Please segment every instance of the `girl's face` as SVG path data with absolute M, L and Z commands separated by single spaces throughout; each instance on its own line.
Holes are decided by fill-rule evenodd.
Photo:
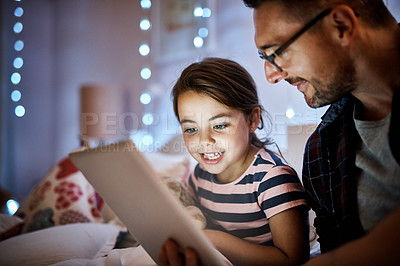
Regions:
M 254 156 L 257 152 L 257 148 L 249 144 L 249 133 L 255 130 L 259 121 L 259 108 L 254 108 L 258 114 L 258 120 L 253 118 L 253 114 L 246 118 L 241 111 L 229 108 L 208 96 L 196 93 L 191 91 L 187 91 L 178 96 L 178 112 L 181 126 L 183 133 L 185 144 L 193 158 L 207 171 L 216 175 L 218 181 L 223 183 L 230 182 L 240 177 L 254 159 Z

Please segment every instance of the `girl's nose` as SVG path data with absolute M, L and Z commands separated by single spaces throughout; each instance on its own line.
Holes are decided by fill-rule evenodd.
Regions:
M 215 143 L 215 140 L 212 135 L 211 132 L 207 131 L 203 131 L 202 133 L 201 131 L 200 138 L 200 143 L 204 145 L 213 144 Z

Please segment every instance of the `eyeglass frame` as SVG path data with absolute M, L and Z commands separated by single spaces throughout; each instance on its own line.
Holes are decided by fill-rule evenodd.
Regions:
M 318 22 L 320 20 L 330 13 L 332 9 L 330 8 L 325 10 L 319 14 L 312 20 L 309 22 L 300 30 L 292 37 L 287 41 L 284 43 L 276 50 L 270 55 L 266 55 L 263 51 L 258 50 L 259 57 L 264 60 L 272 64 L 273 65 L 281 72 L 283 71 L 282 68 L 277 65 L 275 61 L 275 58 L 279 56 L 286 49 L 297 39 L 305 32 Z

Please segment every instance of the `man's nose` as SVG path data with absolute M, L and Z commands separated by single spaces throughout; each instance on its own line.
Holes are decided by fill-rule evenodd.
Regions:
M 288 76 L 288 73 L 285 71 L 281 71 L 275 66 L 273 64 L 266 61 L 264 63 L 264 69 L 266 78 L 269 83 L 273 84 L 277 83 Z

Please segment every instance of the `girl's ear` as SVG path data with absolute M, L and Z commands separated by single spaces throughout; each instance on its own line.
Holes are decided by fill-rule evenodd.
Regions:
M 249 131 L 250 133 L 254 132 L 257 128 L 260 122 L 261 116 L 261 108 L 259 107 L 254 107 L 252 111 L 248 118 Z

